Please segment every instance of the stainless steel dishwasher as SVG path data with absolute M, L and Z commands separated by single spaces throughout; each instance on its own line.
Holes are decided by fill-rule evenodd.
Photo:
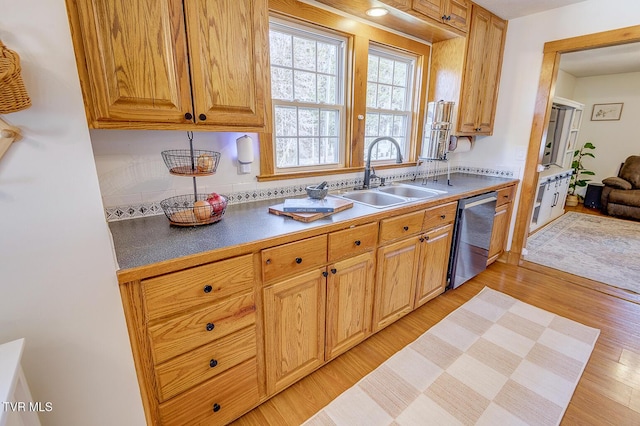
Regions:
M 486 269 L 496 206 L 497 194 L 495 191 L 459 200 L 453 238 L 448 277 L 449 281 L 447 288 L 452 289 L 457 287 Z

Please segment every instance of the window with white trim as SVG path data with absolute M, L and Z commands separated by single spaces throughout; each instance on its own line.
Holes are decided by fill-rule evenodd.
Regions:
M 408 158 L 408 144 L 412 113 L 413 99 L 413 82 L 415 78 L 415 67 L 416 57 L 390 49 L 372 45 L 369 50 L 368 61 L 367 94 L 366 101 L 367 107 L 365 133 L 365 160 L 371 142 L 381 136 L 392 136 L 402 148 L 402 154 L 404 158 Z M 371 158 L 378 161 L 385 160 L 395 160 L 396 154 L 394 145 L 388 141 L 381 141 L 374 146 Z
M 345 114 L 345 49 L 346 39 L 329 32 L 276 19 L 270 21 L 270 47 L 272 102 L 273 106 L 275 167 L 279 171 L 344 166 Z

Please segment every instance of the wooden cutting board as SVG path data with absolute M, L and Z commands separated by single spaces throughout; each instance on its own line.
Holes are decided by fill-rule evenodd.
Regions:
M 297 213 L 287 212 L 283 211 L 283 203 L 269 207 L 269 213 L 282 216 L 287 216 L 299 221 L 304 222 L 311 222 L 331 215 L 348 209 L 353 207 L 353 202 L 351 201 L 339 199 L 335 198 L 335 203 L 336 205 L 333 212 L 327 213 Z

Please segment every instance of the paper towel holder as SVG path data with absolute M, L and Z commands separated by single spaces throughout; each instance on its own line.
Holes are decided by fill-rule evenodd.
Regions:
M 237 139 L 236 138 L 237 152 L 237 160 L 238 174 L 246 174 L 251 173 L 251 164 L 254 160 L 253 146 L 253 142 L 252 138 L 245 134 L 245 135 Z

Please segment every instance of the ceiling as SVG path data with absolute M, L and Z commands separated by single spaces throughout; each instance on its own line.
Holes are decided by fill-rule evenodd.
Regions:
M 487 9 L 504 19 L 508 20 L 549 10 L 554 9 L 572 4 L 581 2 L 586 0 L 472 0 L 477 4 Z
M 560 65 L 560 69 L 578 78 L 591 76 L 615 74 L 634 72 L 640 72 L 640 43 L 630 43 L 616 46 L 562 54 Z

